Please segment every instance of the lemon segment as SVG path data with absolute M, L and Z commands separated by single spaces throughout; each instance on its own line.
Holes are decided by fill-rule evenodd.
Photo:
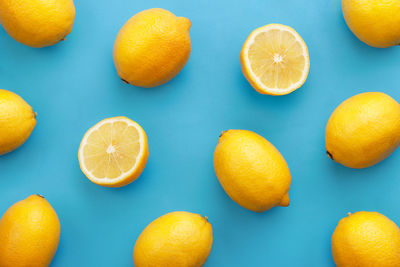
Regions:
M 269 24 L 252 32 L 246 41 L 241 52 L 241 62 L 243 74 L 253 87 L 259 92 L 263 94 L 278 95 L 284 95 L 294 91 L 303 85 L 307 78 L 310 65 L 308 49 L 305 43 L 298 33 L 293 29 L 287 26 L 278 24 Z
M 79 160 L 81 169 L 88 179 L 95 183 L 103 186 L 118 187 L 128 184 L 138 178 L 145 166 L 148 158 L 148 146 L 146 134 L 142 128 L 135 122 L 125 117 L 116 117 L 103 120 L 91 128 L 85 135 L 81 143 L 79 150 Z

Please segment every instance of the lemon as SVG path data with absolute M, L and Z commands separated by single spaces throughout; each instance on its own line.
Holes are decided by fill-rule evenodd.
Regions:
M 32 132 L 36 124 L 36 114 L 28 104 L 19 96 L 12 92 L 6 90 L 0 89 L 0 155 L 13 151 L 24 143 L 28 138 Z
M 342 0 L 342 10 L 346 22 L 351 31 L 362 41 L 367 44 L 374 47 L 383 48 L 398 45 L 400 44 L 400 0 Z
M 71 32 L 75 17 L 75 8 L 72 0 L 0 0 L 0 23 L 12 38 L 21 43 L 29 46 L 38 48 L 53 45 L 64 39 Z
M 362 168 L 369 167 L 381 161 L 390 155 L 400 144 L 400 105 L 392 98 L 386 94 L 378 92 L 368 92 L 353 96 L 340 104 L 332 114 L 326 126 L 325 139 L 327 154 L 335 161 L 345 166 L 353 168 Z
M 211 250 L 213 241 L 212 230 L 212 226 L 208 221 L 207 217 L 203 217 L 197 214 L 186 212 L 172 212 L 160 217 L 148 225 L 140 235 L 135 244 L 133 254 L 133 262 L 135 267 L 200 267 L 205 263 Z
M 333 258 L 338 267 L 396 267 L 400 266 L 400 230 L 395 223 L 380 213 L 374 212 L 367 212 L 363 211 L 351 214 L 340 220 L 332 236 L 331 242 Z
M 129 184 L 138 178 L 145 167 L 148 157 L 148 143 L 146 134 L 142 128 L 135 122 L 125 117 L 115 117 L 103 120 L 87 131 L 82 140 L 79 149 L 78 156 L 81 169 L 84 174 L 94 183 L 108 187 L 120 187 Z
M 25 267 L 29 266 L 40 267 L 47 267 L 51 262 L 57 250 L 60 237 L 60 225 L 58 217 L 56 213 L 49 203 L 41 196 L 36 195 L 32 195 L 26 199 L 16 203 L 6 211 L 0 220 L 0 267 Z
M 166 10 L 158 8 L 153 8 L 139 13 L 132 17 L 121 29 L 115 41 L 113 52 L 114 62 L 118 74 L 123 81 L 139 87 L 154 87 L 166 83 L 178 74 L 185 65 L 189 58 L 191 49 L 191 43 L 189 33 L 191 23 L 189 19 L 182 17 L 177 17 L 172 13 Z
M 245 130 L 228 130 L 221 135 L 217 146 L 214 153 L 214 168 L 217 176 L 225 192 L 237 203 L 244 208 L 257 212 L 262 212 L 277 206 L 289 206 L 289 197 L 288 193 L 291 181 L 291 175 L 286 161 L 276 148 L 269 142 L 259 135 L 253 132 Z
M 285 95 L 290 93 L 302 86 L 306 80 L 309 72 L 310 64 L 308 49 L 305 43 L 298 33 L 290 27 L 279 24 L 269 24 L 253 31 L 246 40 L 242 48 L 240 58 L 243 74 L 256 91 L 263 94 L 276 95 Z

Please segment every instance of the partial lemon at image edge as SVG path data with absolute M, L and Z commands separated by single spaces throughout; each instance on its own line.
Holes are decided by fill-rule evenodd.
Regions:
M 285 95 L 290 93 L 301 87 L 305 82 L 309 73 L 310 63 L 308 49 L 304 41 L 298 33 L 291 27 L 279 24 L 269 24 L 253 31 L 246 40 L 242 48 L 240 56 L 242 71 L 245 77 L 256 91 L 262 94 L 275 95 Z
M 15 203 L 3 214 L 0 220 L 0 266 L 5 267 L 22 267 L 31 266 L 40 267 L 49 266 L 58 248 L 60 237 L 60 222 L 56 212 L 47 200 L 42 195 L 31 195 L 25 199 Z
M 17 41 L 28 46 L 38 48 L 54 45 L 61 41 L 65 40 L 66 36 L 72 31 L 76 13 L 74 4 L 72 0 L 31 0 L 27 1 L 13 0 L 0 1 L 0 23 L 10 36 Z
M 82 140 L 79 148 L 78 157 L 81 169 L 88 179 L 94 183 L 102 186 L 111 187 L 119 187 L 124 186 L 132 182 L 138 178 L 144 169 L 147 162 L 149 153 L 147 137 L 145 132 L 140 125 L 126 117 L 113 117 L 101 121 L 87 131 Z
M 0 156 L 13 151 L 24 144 L 30 136 L 36 125 L 36 121 L 37 113 L 33 111 L 32 107 L 22 98 L 18 95 L 8 90 L 0 89 Z
M 339 267 L 355 267 L 359 266 L 366 267 L 372 267 L 376 266 L 383 267 L 395 267 L 400 266 L 400 229 L 395 223 L 385 216 L 377 212 L 373 212 L 359 211 L 361 212 L 350 213 L 345 217 L 341 219 L 335 229 L 331 239 L 331 244 L 332 254 L 335 264 Z
M 400 1 L 396 0 L 342 0 L 341 3 L 343 16 L 348 27 L 356 37 L 367 45 L 378 48 L 386 48 L 400 45 Z
M 199 267 L 204 265 L 211 251 L 213 242 L 213 233 L 212 226 L 208 220 L 208 218 L 195 213 L 180 211 L 174 211 L 166 214 L 158 218 L 149 224 L 142 232 L 136 241 L 133 252 L 133 264 L 137 267 L 159 267 L 163 266 L 184 267 Z

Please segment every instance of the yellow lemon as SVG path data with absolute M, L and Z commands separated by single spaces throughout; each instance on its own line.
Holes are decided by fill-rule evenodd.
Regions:
M 70 33 L 72 29 L 75 17 L 75 8 L 72 0 L 0 0 L 0 23 L 12 38 L 21 43 L 29 46 L 38 48 L 53 45 L 64 39 Z
M 0 89 L 0 155 L 13 151 L 24 143 L 28 138 L 32 132 L 36 124 L 36 114 L 28 104 L 20 97 L 14 93 L 6 90 Z
M 58 217 L 56 213 L 49 203 L 41 196 L 37 195 L 33 195 L 23 200 L 16 203 L 6 211 L 0 220 L 0 266 L 3 267 L 47 267 L 51 262 L 57 250 L 60 237 L 60 225 Z
M 360 40 L 369 45 L 374 47 L 383 48 L 398 45 L 400 44 L 400 0 L 342 0 L 342 9 L 345 20 L 350 29 Z
M 140 235 L 135 244 L 133 254 L 133 262 L 135 267 L 200 267 L 205 263 L 211 250 L 213 240 L 212 231 L 212 227 L 207 218 L 197 214 L 186 212 L 172 212 L 160 217 L 148 225 Z
M 94 183 L 108 187 L 120 187 L 129 184 L 139 177 L 146 165 L 149 153 L 148 148 L 148 143 L 146 134 L 139 124 L 125 117 L 115 117 L 103 120 L 87 131 L 82 140 L 79 149 L 78 156 L 81 169 L 84 174 Z
M 291 181 L 291 175 L 286 161 L 276 148 L 269 142 L 261 136 L 253 132 L 245 130 L 228 130 L 221 135 L 217 146 L 214 153 L 214 168 L 217 176 L 225 192 L 237 203 L 244 208 L 257 212 L 262 212 L 277 206 L 289 206 L 289 197 L 288 193 Z
M 114 62 L 118 74 L 123 81 L 139 87 L 154 87 L 166 83 L 178 74 L 185 65 L 189 58 L 191 49 L 191 45 L 189 33 L 191 23 L 189 19 L 182 17 L 177 17 L 172 13 L 166 10 L 158 8 L 154 8 L 140 12 L 131 18 L 121 29 L 115 41 L 113 52 Z
M 253 31 L 249 36 L 243 46 L 240 57 L 242 70 L 244 75 L 254 89 L 263 94 L 276 95 L 285 95 L 290 93 L 302 86 L 306 80 L 309 72 L 310 65 L 308 49 L 305 43 L 298 33 L 290 27 L 279 24 L 269 24 Z
M 346 100 L 338 106 L 331 116 L 326 126 L 325 141 L 327 154 L 335 161 L 345 166 L 353 168 L 363 168 L 371 166 L 383 160 L 391 154 L 400 145 L 400 105 L 392 98 L 384 93 L 376 92 L 368 92 L 356 95 Z
M 396 224 L 382 214 L 375 212 L 367 212 L 363 211 L 351 214 L 340 220 L 332 236 L 331 242 L 333 258 L 338 267 L 396 267 L 400 266 L 400 230 Z

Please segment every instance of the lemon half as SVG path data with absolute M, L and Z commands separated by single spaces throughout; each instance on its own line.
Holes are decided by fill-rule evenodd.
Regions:
M 80 145 L 78 155 L 80 166 L 82 171 L 92 182 L 102 186 L 113 187 L 120 187 L 128 184 L 137 179 L 143 170 L 147 162 L 148 156 L 148 146 L 147 137 L 143 129 L 135 122 L 125 117 L 116 117 L 106 119 L 98 123 L 90 129 L 84 136 Z
M 304 41 L 296 31 L 290 27 L 279 24 L 269 24 L 253 31 L 244 44 L 240 57 L 243 74 L 250 83 L 259 93 L 273 95 L 285 95 L 290 93 L 302 86 L 306 80 L 309 72 L 310 64 L 308 49 Z

